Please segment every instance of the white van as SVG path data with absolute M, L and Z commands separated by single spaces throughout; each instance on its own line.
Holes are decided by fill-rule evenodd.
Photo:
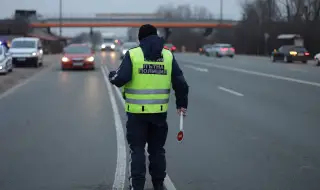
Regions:
M 36 67 L 42 66 L 43 58 L 43 48 L 40 39 L 31 37 L 23 37 L 19 38 L 16 38 L 12 40 L 10 50 L 9 48 L 9 52 L 11 55 L 12 59 L 12 63 L 17 66 L 24 66 L 28 64 L 32 64 L 35 68 Z

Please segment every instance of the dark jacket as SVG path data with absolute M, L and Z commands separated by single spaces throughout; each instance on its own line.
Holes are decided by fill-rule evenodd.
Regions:
M 175 92 L 176 100 L 176 104 L 177 108 L 187 108 L 188 104 L 188 97 L 189 87 L 183 75 L 183 73 L 173 56 L 172 69 L 172 87 Z M 129 51 L 127 51 L 122 62 L 120 66 L 116 72 L 110 72 L 109 77 L 110 82 L 118 87 L 122 87 L 132 79 L 132 63 L 130 57 Z M 144 57 L 148 60 L 155 61 L 160 58 L 164 43 L 163 39 L 157 36 L 150 36 L 140 41 L 140 46 L 144 54 Z

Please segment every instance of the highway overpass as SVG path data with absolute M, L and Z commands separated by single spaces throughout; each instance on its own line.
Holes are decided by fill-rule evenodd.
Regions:
M 88 27 L 92 28 L 101 27 L 139 27 L 143 24 L 149 23 L 155 25 L 156 27 L 171 28 L 231 28 L 239 22 L 234 20 L 229 20 L 209 19 L 176 19 L 154 18 L 103 18 L 99 17 L 93 18 L 82 18 L 62 18 L 61 20 L 58 18 L 50 18 L 38 20 L 34 20 L 30 22 L 30 27 L 37 28 L 62 27 Z

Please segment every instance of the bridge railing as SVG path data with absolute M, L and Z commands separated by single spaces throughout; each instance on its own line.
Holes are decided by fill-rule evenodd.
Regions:
M 164 21 L 215 21 L 220 20 L 220 15 L 215 15 L 205 18 L 201 18 L 196 16 L 175 18 L 169 18 L 164 16 L 158 15 L 141 15 L 137 14 L 136 16 L 123 14 L 123 15 L 116 14 L 114 15 L 110 14 L 106 14 L 105 16 L 100 15 L 102 14 L 86 13 L 77 14 L 71 13 L 66 13 L 62 14 L 62 21 L 69 20 L 67 21 L 85 20 L 93 20 L 93 19 L 98 21 L 101 20 L 111 20 L 115 21 L 120 20 L 118 21 L 125 20 L 136 20 L 153 21 L 155 20 Z M 34 18 L 30 21 L 55 21 L 60 19 L 60 18 L 59 14 L 43 14 L 36 18 Z M 223 15 L 222 21 L 238 21 L 238 19 L 228 15 Z

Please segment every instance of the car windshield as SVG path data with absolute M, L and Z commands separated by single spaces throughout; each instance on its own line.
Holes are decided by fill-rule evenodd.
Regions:
M 103 42 L 106 42 L 113 43 L 115 40 L 111 38 L 105 38 L 104 37 Z
M 138 43 L 134 42 L 129 42 L 131 43 L 125 43 L 123 44 L 123 48 L 132 48 L 138 46 Z
M 13 41 L 11 45 L 11 48 L 35 48 L 36 46 L 36 45 L 35 41 L 26 40 L 22 40 L 20 41 Z
M 233 47 L 229 44 L 222 44 L 217 46 L 220 46 L 218 47 L 225 48 L 229 48 Z
M 87 54 L 91 53 L 91 49 L 87 46 L 70 46 L 68 47 L 67 47 L 64 49 L 65 53 L 70 54 Z
M 169 48 L 173 47 L 173 44 L 165 44 L 164 46 L 168 47 Z
M 293 51 L 302 52 L 307 52 L 307 50 L 303 47 L 293 47 L 292 49 Z

